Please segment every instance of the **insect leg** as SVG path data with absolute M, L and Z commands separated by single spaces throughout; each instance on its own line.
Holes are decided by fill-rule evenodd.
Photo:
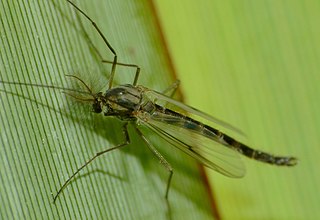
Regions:
M 161 164 L 167 169 L 170 174 L 169 173 L 169 177 L 167 181 L 167 186 L 165 196 L 166 200 L 168 199 L 168 195 L 171 182 L 172 177 L 173 175 L 173 171 L 172 167 L 160 153 L 150 142 L 135 125 L 135 128 L 140 137 L 141 137 L 151 151 L 160 161 Z
M 137 84 L 138 79 L 139 77 L 140 71 L 140 67 L 138 65 L 132 64 L 127 64 L 118 62 L 117 64 L 116 62 L 116 65 L 128 67 L 132 67 L 136 68 L 136 70 L 134 80 L 132 85 L 136 86 Z M 106 60 L 102 60 L 102 62 L 107 63 L 111 63 L 111 64 L 114 62 Z
M 105 150 L 97 153 L 91 158 L 87 161 L 72 174 L 64 183 L 60 188 L 54 197 L 53 203 L 54 201 L 54 204 L 57 198 L 63 190 L 68 184 L 79 172 L 93 161 L 98 157 L 106 153 L 120 148 L 128 145 L 129 143 L 130 145 L 130 139 L 127 128 L 128 123 L 125 123 L 123 126 L 122 130 L 125 140 L 124 138 L 124 142 L 116 146 Z
M 105 60 L 99 51 L 96 47 L 91 40 L 89 36 L 85 30 L 83 25 L 80 19 L 78 19 L 80 25 L 83 31 L 84 36 L 89 44 L 89 45 L 94 51 L 98 56 L 101 62 L 102 61 L 104 63 L 114 64 L 114 62 L 114 61 Z M 133 84 L 134 86 L 138 83 L 137 82 L 139 75 L 140 71 L 140 67 L 138 65 L 132 64 L 128 64 L 117 62 L 115 64 L 121 66 L 132 67 L 136 68 L 135 76 Z M 78 14 L 77 15 L 78 17 Z
M 180 84 L 180 80 L 177 80 L 173 83 L 167 88 L 163 91 L 162 90 L 162 94 L 168 95 L 166 94 L 169 93 L 169 97 L 172 97 L 175 93 Z
M 114 79 L 115 72 L 117 61 L 117 55 L 115 51 L 111 45 L 108 41 L 106 37 L 105 37 L 100 29 L 97 25 L 88 15 L 72 2 L 69 0 L 65 0 L 68 2 L 80 13 L 88 20 L 90 21 L 92 25 L 97 31 L 102 39 L 114 56 L 114 58 L 112 64 L 111 73 L 109 81 L 109 89 L 112 88 L 113 79 Z

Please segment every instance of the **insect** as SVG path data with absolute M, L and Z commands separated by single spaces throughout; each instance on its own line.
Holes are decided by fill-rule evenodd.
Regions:
M 113 147 L 97 153 L 76 170 L 64 183 L 60 188 L 54 197 L 54 203 L 62 191 L 79 172 L 97 158 L 111 151 L 127 146 L 130 142 L 130 137 L 127 130 L 128 123 L 133 123 L 136 132 L 155 156 L 159 159 L 161 163 L 169 172 L 165 194 L 165 198 L 168 198 L 171 180 L 173 175 L 173 169 L 169 162 L 161 155 L 139 128 L 139 126 L 145 126 L 165 139 L 171 144 L 200 162 L 206 166 L 224 175 L 232 177 L 243 177 L 245 168 L 242 163 L 239 155 L 242 154 L 250 158 L 263 162 L 280 166 L 293 166 L 297 164 L 297 160 L 295 157 L 275 156 L 261 151 L 255 150 L 236 140 L 228 135 L 208 125 L 212 122 L 228 127 L 228 125 L 216 119 L 209 115 L 173 99 L 166 94 L 174 92 L 177 88 L 179 83 L 175 83 L 163 92 L 161 93 L 137 84 L 139 76 L 140 69 L 137 65 L 121 63 L 117 62 L 117 54 L 113 48 L 94 21 L 83 11 L 70 1 L 66 0 L 90 22 L 99 34 L 111 52 L 114 56 L 112 63 L 110 78 L 107 91 L 104 92 L 94 93 L 90 88 L 82 79 L 77 76 L 71 75 L 66 75 L 76 80 L 85 87 L 85 91 L 81 91 L 54 86 L 2 81 L 0 83 L 42 87 L 63 90 L 66 94 L 82 101 L 90 102 L 94 113 L 101 113 L 105 116 L 116 117 L 125 122 L 122 128 L 124 138 L 124 142 Z M 132 84 L 113 86 L 113 80 L 118 65 L 132 67 L 136 68 L 134 80 Z M 81 97 L 75 96 L 74 93 L 78 93 L 82 95 Z

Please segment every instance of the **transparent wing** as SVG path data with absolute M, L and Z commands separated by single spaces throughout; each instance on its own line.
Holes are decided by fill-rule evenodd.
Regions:
M 205 122 L 210 122 L 219 127 L 219 126 L 224 129 L 227 130 L 235 132 L 240 135 L 245 136 L 245 134 L 239 129 L 230 124 L 212 116 L 199 110 L 187 105 L 180 102 L 153 90 L 151 90 L 145 87 L 140 86 L 144 91 L 145 89 L 144 95 L 149 99 L 155 103 L 166 108 L 176 111 L 181 114 L 188 115 L 193 118 L 199 119 L 206 124 L 208 124 Z
M 213 137 L 212 139 L 195 131 L 195 130 L 179 126 L 182 123 L 181 118 L 169 116 L 160 112 L 155 118 L 152 114 L 146 121 L 145 115 L 140 119 L 144 119 L 140 123 L 151 129 L 176 147 L 197 160 L 204 165 L 227 176 L 234 177 L 243 177 L 245 173 L 245 167 L 238 153 L 230 148 L 220 143 Z M 169 119 L 172 123 L 168 123 Z
M 227 146 L 223 145 L 223 140 L 219 139 L 214 133 L 198 124 L 194 121 L 189 121 L 177 115 L 170 115 L 160 111 L 156 111 L 151 114 L 144 112 L 138 113 L 137 117 L 140 119 L 140 123 L 146 126 L 158 134 L 176 147 L 197 160 L 204 165 L 227 176 L 234 177 L 243 177 L 245 173 L 245 167 L 238 153 Z

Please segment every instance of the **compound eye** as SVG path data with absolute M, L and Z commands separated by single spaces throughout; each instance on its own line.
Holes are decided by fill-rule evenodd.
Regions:
M 92 111 L 96 113 L 101 113 L 102 111 L 102 109 L 100 103 L 101 102 L 95 101 L 92 106 Z

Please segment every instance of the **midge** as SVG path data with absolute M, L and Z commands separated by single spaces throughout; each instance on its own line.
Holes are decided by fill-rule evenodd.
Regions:
M 242 154 L 250 158 L 266 163 L 282 166 L 293 166 L 297 164 L 296 157 L 276 156 L 261 151 L 255 150 L 239 142 L 233 138 L 208 125 L 210 121 L 232 129 L 232 127 L 209 115 L 175 100 L 171 98 L 170 94 L 173 94 L 179 83 L 177 82 L 172 85 L 163 92 L 160 93 L 137 84 L 140 69 L 137 65 L 117 63 L 117 54 L 99 28 L 91 18 L 71 1 L 67 0 L 71 5 L 89 21 L 96 30 L 114 56 L 113 62 L 103 60 L 101 62 L 112 63 L 111 71 L 108 88 L 106 92 L 94 93 L 81 78 L 71 75 L 66 75 L 79 81 L 87 91 L 80 91 L 72 89 L 55 86 L 2 81 L 0 83 L 9 84 L 59 89 L 63 90 L 66 94 L 82 101 L 91 102 L 94 113 L 101 113 L 105 116 L 113 116 L 118 118 L 124 122 L 122 130 L 124 138 L 124 142 L 113 147 L 97 153 L 74 172 L 64 183 L 60 188 L 54 197 L 54 203 L 62 191 L 73 178 L 84 168 L 98 157 L 108 152 L 127 146 L 130 142 L 130 138 L 127 130 L 128 123 L 132 123 L 137 133 L 155 156 L 159 159 L 161 163 L 169 172 L 165 194 L 167 200 L 171 181 L 173 174 L 173 170 L 170 164 L 166 160 L 156 149 L 138 127 L 138 125 L 145 126 L 167 140 L 171 144 L 197 160 L 204 165 L 224 175 L 231 177 L 240 177 L 244 176 L 245 168 L 239 155 Z M 136 71 L 133 83 L 113 87 L 113 81 L 117 65 L 135 67 Z M 74 95 L 74 93 L 80 93 L 81 97 Z M 196 120 L 192 118 L 200 118 L 200 120 Z

